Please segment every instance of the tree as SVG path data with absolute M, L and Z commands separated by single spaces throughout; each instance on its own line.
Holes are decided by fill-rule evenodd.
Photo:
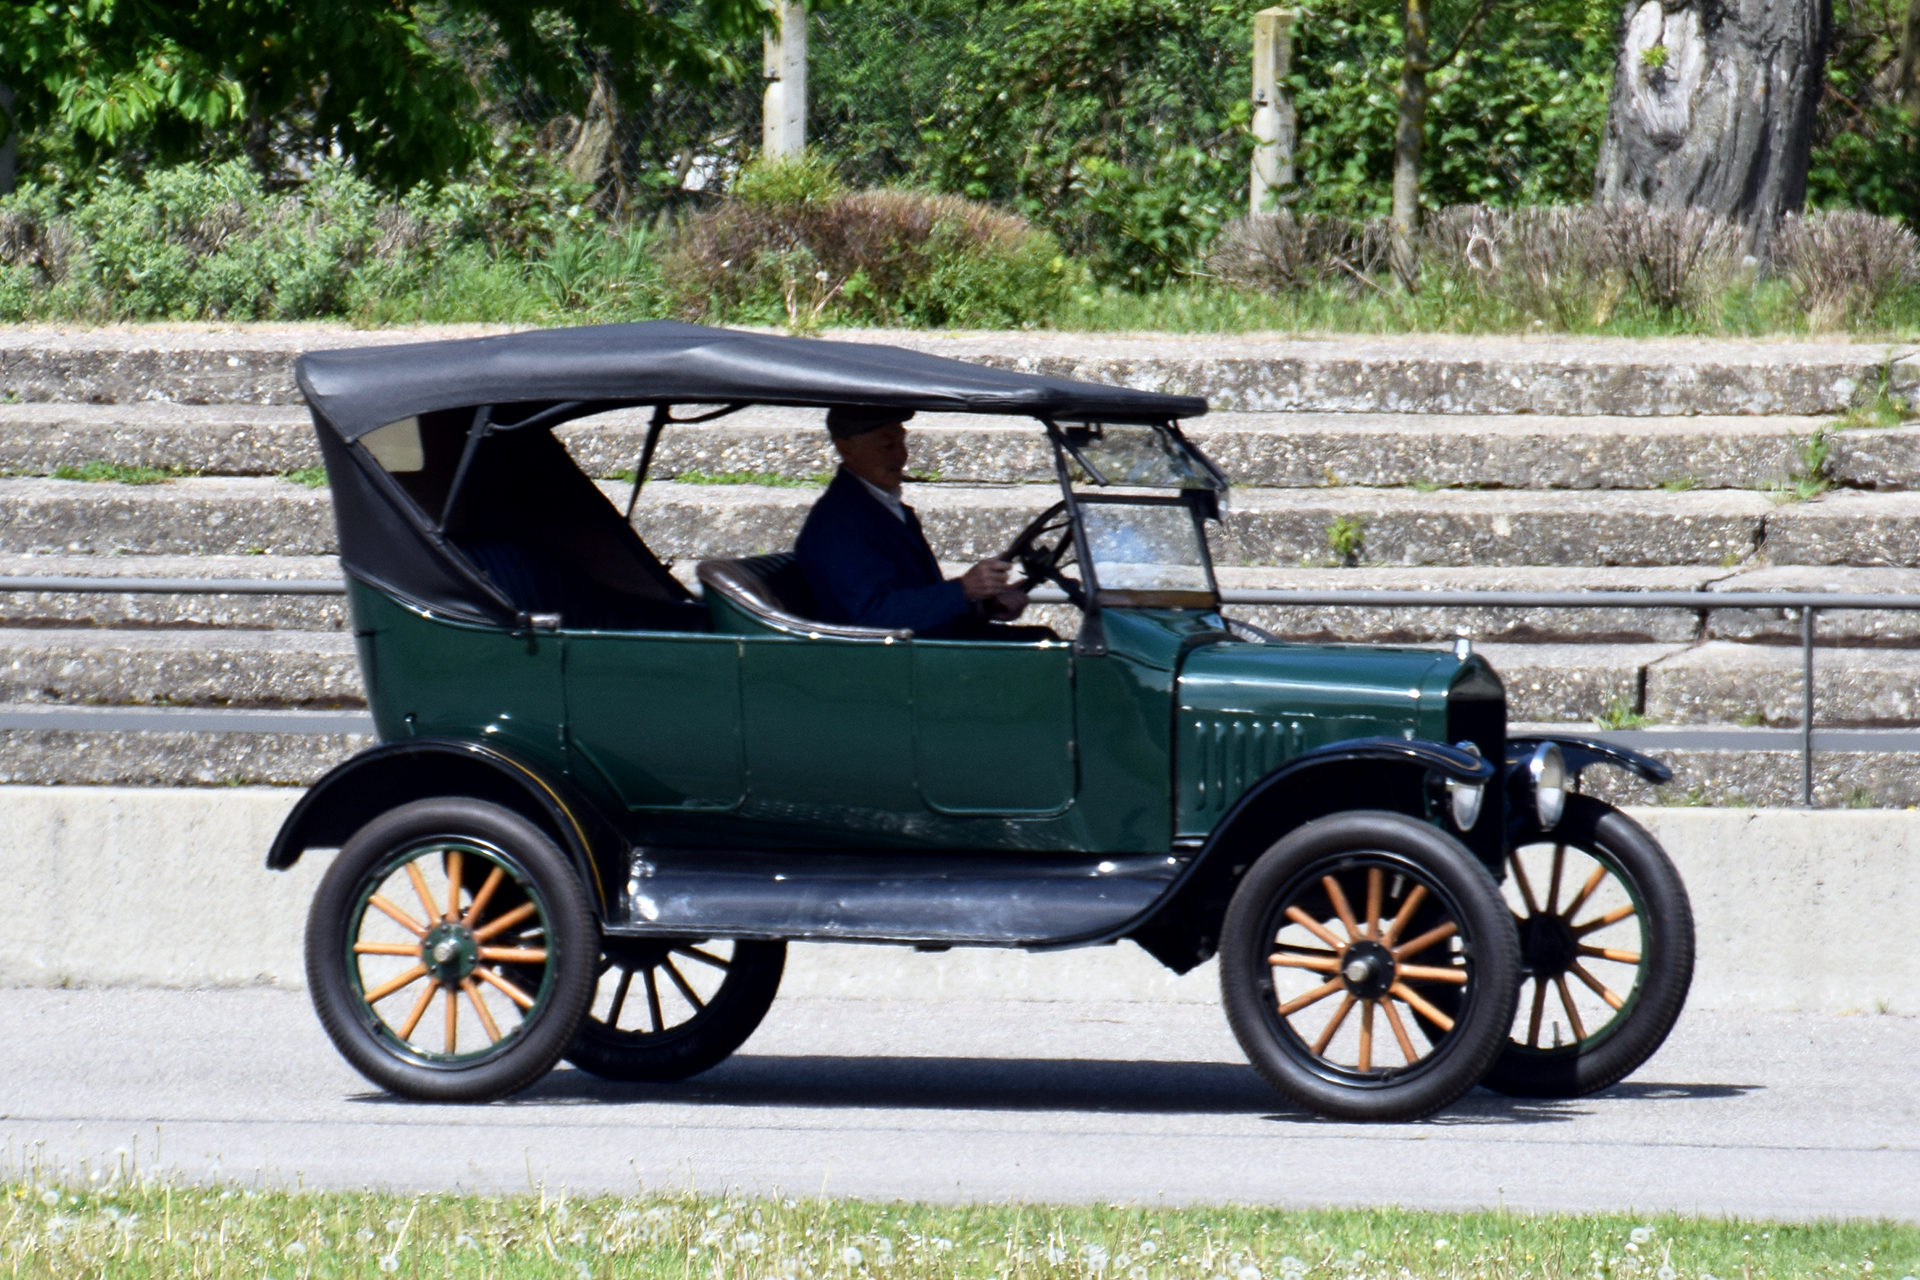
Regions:
M 1397 122 L 1395 135 L 1391 223 L 1394 231 L 1392 265 L 1398 281 L 1409 290 L 1415 288 L 1418 267 L 1412 238 L 1418 227 L 1421 164 L 1430 87 L 1428 77 L 1452 64 L 1474 39 L 1492 7 L 1492 0 L 1479 0 L 1450 52 L 1436 60 L 1430 58 L 1431 0 L 1403 0 L 1401 77 L 1397 89 Z
M 1629 4 L 1623 19 L 1608 120 L 1597 171 L 1596 196 L 1603 201 L 1643 201 L 1653 206 L 1699 208 L 1752 225 L 1751 244 L 1764 245 L 1770 225 L 1805 202 L 1815 110 L 1822 92 L 1832 23 L 1830 0 L 1647 0 Z
M 295 136 L 321 151 L 339 147 L 368 179 L 395 190 L 457 174 L 475 159 L 486 142 L 473 77 L 438 27 L 463 22 L 484 24 L 507 63 L 557 97 L 579 96 L 578 58 L 590 50 L 607 68 L 611 91 L 644 93 L 661 73 L 700 80 L 733 68 L 716 41 L 757 32 L 766 17 L 757 0 L 701 0 L 660 8 L 639 0 L 99 0 L 11 0 L 0 7 L 0 76 L 17 94 L 13 113 L 25 128 L 65 125 L 85 160 L 96 160 L 133 149 L 160 161 L 245 148 L 266 164 Z

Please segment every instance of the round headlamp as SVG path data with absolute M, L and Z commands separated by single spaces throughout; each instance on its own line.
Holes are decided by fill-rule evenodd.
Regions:
M 1472 828 L 1480 815 L 1486 790 L 1482 784 L 1464 782 L 1449 778 L 1446 783 L 1451 815 L 1456 829 L 1464 833 Z M 1470 742 L 1462 742 L 1455 745 L 1460 749 L 1477 756 L 1481 754 L 1477 746 Z
M 1527 768 L 1533 791 L 1536 815 L 1541 831 L 1550 831 L 1558 824 L 1564 812 L 1568 787 L 1568 777 L 1563 753 L 1557 744 L 1546 741 L 1531 754 Z

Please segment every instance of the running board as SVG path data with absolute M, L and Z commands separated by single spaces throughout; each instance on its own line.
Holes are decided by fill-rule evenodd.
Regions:
M 1150 908 L 1167 891 L 1185 860 L 1163 855 L 1131 855 L 1112 858 L 888 852 L 879 854 L 656 849 L 636 850 L 620 902 L 604 929 L 610 936 L 661 936 L 911 943 L 927 945 L 1039 946 L 1093 938 L 1110 932 Z

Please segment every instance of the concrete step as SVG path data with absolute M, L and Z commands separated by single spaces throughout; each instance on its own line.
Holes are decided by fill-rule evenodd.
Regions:
M 1649 662 L 1645 677 L 1644 713 L 1661 723 L 1744 723 L 1785 727 L 1801 722 L 1803 655 L 1798 647 L 1713 641 Z M 1920 723 L 1920 648 L 1815 648 L 1815 725 L 1900 726 Z
M 335 553 L 331 500 L 327 490 L 266 478 L 199 478 L 144 485 L 40 479 L 0 480 L 0 554 L 27 555 L 87 554 L 316 556 Z
M 1729 491 L 1445 491 L 1343 489 L 1237 491 L 1213 547 L 1222 565 L 1331 565 L 1335 522 L 1357 529 L 1361 562 L 1374 565 L 1583 566 L 1737 566 L 1760 549 L 1773 564 L 1920 565 L 1920 493 L 1837 493 L 1812 502 L 1776 504 L 1757 494 Z M 195 478 L 145 485 L 30 479 L 0 480 L 0 554 L 325 555 L 335 550 L 328 492 L 271 478 Z M 647 486 L 635 522 L 662 557 L 673 559 L 749 554 L 791 547 L 818 488 L 672 483 Z M 1032 517 L 1056 500 L 1057 490 L 1037 484 L 1013 486 L 910 485 L 907 493 L 942 559 L 969 561 L 1000 552 Z M 601 485 L 610 500 L 624 504 L 628 487 L 612 480 Z
M 1724 491 L 1687 493 L 1479 492 L 1425 493 L 1389 490 L 1238 490 L 1223 527 L 1213 535 L 1214 558 L 1223 565 L 1328 565 L 1335 559 L 1328 539 L 1337 521 L 1357 522 L 1363 563 L 1383 565 L 1733 565 L 1753 554 L 1774 506 L 1759 495 Z M 647 486 L 635 515 L 636 526 L 661 555 L 677 559 L 746 554 L 791 547 L 817 490 L 673 483 Z M 968 561 L 1001 552 L 1027 521 L 1058 498 L 1051 486 L 977 487 L 915 485 L 906 492 L 941 558 Z M 606 485 L 609 496 L 624 500 L 625 489 Z M 1875 495 L 1873 501 L 1896 501 L 1899 495 Z
M 87 786 L 230 786 L 247 785 L 308 786 L 353 754 L 376 744 L 369 735 L 0 729 L 0 780 L 16 784 Z
M 1920 596 L 1920 568 L 1776 565 L 1758 567 L 1717 578 L 1706 590 L 1875 594 L 1902 594 Z M 1816 612 L 1816 637 L 1822 643 L 1882 644 L 1920 642 L 1920 610 L 1886 611 L 1836 610 Z M 1723 610 L 1708 614 L 1704 634 L 1715 639 L 1799 644 L 1802 629 L 1798 611 Z
M 0 703 L 135 704 L 304 707 L 349 707 L 365 705 L 352 637 L 342 632 L 65 629 L 0 629 Z
M 1582 775 L 1581 790 L 1611 803 L 1674 806 L 1796 807 L 1801 803 L 1802 759 L 1797 744 L 1777 740 L 1767 746 L 1734 746 L 1716 749 L 1665 746 L 1659 741 L 1663 731 L 1656 728 L 1631 735 L 1633 748 L 1658 758 L 1675 771 L 1671 782 L 1657 788 L 1621 770 L 1596 766 Z M 1813 801 L 1815 808 L 1912 808 L 1920 804 L 1920 752 L 1817 747 L 1813 764 Z M 1514 724 L 1513 733 L 1596 735 L 1590 724 Z M 1668 730 L 1676 739 L 1692 735 L 1683 730 Z M 1730 732 L 1723 736 L 1737 741 L 1744 733 Z
M 94 462 L 214 475 L 269 475 L 316 466 L 320 461 L 310 414 L 300 405 L 191 405 L 147 402 L 125 405 L 73 404 L 0 404 L 0 473 L 50 476 L 57 468 Z
M 1708 414 L 1836 414 L 1869 395 L 1885 370 L 1897 394 L 1920 387 L 1912 346 L 1844 342 L 1608 339 L 1566 337 L 1199 335 L 1016 333 L 943 333 L 859 330 L 826 335 L 842 341 L 885 342 L 975 362 L 1119 385 L 1207 396 L 1215 411 L 1663 415 Z M 310 325 L 116 327 L 68 330 L 16 329 L 0 335 L 0 400 L 34 401 L 297 404 L 289 366 L 300 350 L 408 342 L 500 331 L 485 326 L 369 331 Z
M 1795 448 L 1825 423 L 1814 417 L 1610 417 L 1285 413 L 1219 413 L 1190 423 L 1189 432 L 1241 487 L 1376 487 L 1642 489 L 1673 487 L 1754 489 L 1781 483 L 1801 467 Z M 93 462 L 212 475 L 272 475 L 318 465 L 309 415 L 297 406 L 182 405 L 146 402 L 128 405 L 0 404 L 0 472 L 32 476 Z M 652 473 L 663 480 L 688 471 L 810 478 L 838 465 L 816 411 L 762 407 L 712 423 L 675 427 L 664 433 Z M 1052 455 L 1033 423 L 937 413 L 916 418 L 911 439 L 914 471 L 958 484 L 1052 482 Z M 1920 482 L 1920 429 L 1836 432 L 1829 441 L 1831 473 L 1840 484 L 1899 490 Z M 589 475 L 613 477 L 633 470 L 646 434 L 647 412 L 620 410 L 557 431 Z
M 0 592 L 0 627 L 191 627 L 254 630 L 341 631 L 348 625 L 343 596 L 265 596 L 222 594 L 184 594 L 40 592 Z M 114 578 L 338 579 L 338 563 L 332 556 L 163 556 L 117 555 L 30 556 L 0 555 L 0 576 Z

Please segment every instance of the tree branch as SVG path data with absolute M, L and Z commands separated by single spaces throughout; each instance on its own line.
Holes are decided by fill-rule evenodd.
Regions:
M 1496 0 L 1478 0 L 1474 11 L 1453 46 L 1445 56 L 1421 69 L 1429 74 L 1444 69 L 1452 63 L 1474 38 L 1490 13 Z

